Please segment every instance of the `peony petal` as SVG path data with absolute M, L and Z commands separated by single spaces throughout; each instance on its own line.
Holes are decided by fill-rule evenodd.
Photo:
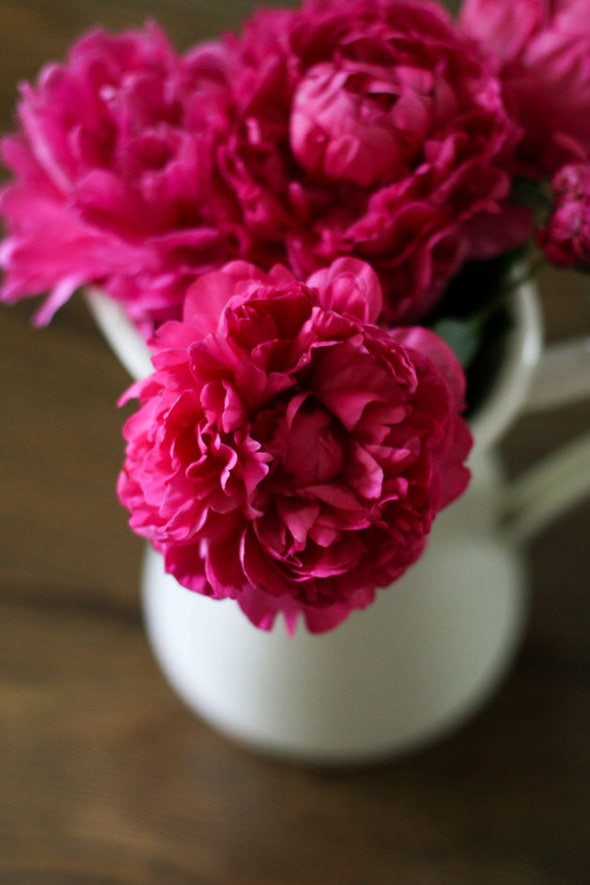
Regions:
M 451 349 L 442 338 L 430 330 L 422 327 L 403 327 L 391 331 L 390 333 L 393 339 L 404 346 L 423 354 L 433 361 L 448 383 L 458 409 L 464 408 L 466 381 L 463 369 L 457 358 Z
M 317 503 L 309 502 L 285 497 L 281 497 L 277 502 L 277 506 L 280 517 L 282 521 L 292 536 L 298 549 L 302 549 L 307 539 L 308 534 L 316 522 L 320 512 L 320 508 Z
M 217 331 L 226 306 L 235 293 L 235 284 L 230 276 L 221 272 L 212 272 L 198 279 L 187 291 L 184 303 L 184 321 L 190 323 L 193 328 L 197 329 L 202 337 Z
M 205 556 L 205 571 L 208 582 L 217 598 L 236 598 L 244 584 L 244 574 L 240 563 L 239 554 L 241 542 L 239 535 L 228 536 L 210 541 Z
M 378 500 L 382 492 L 384 476 L 384 470 L 366 448 L 360 445 L 356 445 L 351 453 L 350 461 L 346 464 L 345 473 L 346 481 L 361 497 Z
M 240 558 L 244 574 L 252 589 L 261 594 L 268 594 L 274 596 L 288 595 L 290 590 L 289 583 L 285 580 L 278 567 L 261 547 L 259 542 L 251 529 L 246 529 L 241 539 Z
M 162 546 L 166 572 L 173 575 L 180 584 L 190 590 L 206 595 L 213 595 L 212 589 L 206 580 L 203 561 L 198 544 Z
M 320 304 L 326 310 L 333 310 L 346 316 L 352 317 L 363 322 L 376 322 L 382 310 L 382 294 L 378 276 L 368 263 L 352 258 L 343 258 L 335 260 L 330 268 L 318 271 L 306 280 L 309 287 L 317 287 L 320 293 Z

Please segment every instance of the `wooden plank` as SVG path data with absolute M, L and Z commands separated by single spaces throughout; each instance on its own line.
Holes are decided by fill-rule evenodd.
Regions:
M 209 731 L 174 698 L 156 670 L 137 619 L 112 612 L 48 611 L 0 602 L 0 882 L 116 881 L 120 882 L 204 882 L 391 882 L 394 875 L 404 882 L 581 882 L 588 856 L 587 826 L 589 741 L 583 714 L 587 700 L 587 683 L 553 662 L 550 648 L 527 651 L 499 699 L 457 735 L 407 760 L 355 771 L 311 770 L 258 758 Z

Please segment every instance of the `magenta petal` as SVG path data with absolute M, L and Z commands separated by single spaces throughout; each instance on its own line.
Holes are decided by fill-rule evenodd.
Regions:
M 320 513 L 320 506 L 316 503 L 308 502 L 286 498 L 280 498 L 278 504 L 278 509 L 282 520 L 298 546 L 302 546 L 306 541 L 308 533 L 314 525 Z
M 200 330 L 203 337 L 210 332 L 217 332 L 224 309 L 235 292 L 235 286 L 229 276 L 220 272 L 213 272 L 202 277 L 193 284 L 186 294 L 184 305 L 184 319 Z
M 337 476 L 342 469 L 344 453 L 332 427 L 333 421 L 330 415 L 322 409 L 316 408 L 310 411 L 299 410 L 293 415 L 291 425 L 283 428 L 282 443 L 284 467 L 287 472 L 298 479 L 298 483 L 309 485 L 328 480 Z
M 301 614 L 301 606 L 290 597 L 276 597 L 259 592 L 247 586 L 237 599 L 238 605 L 253 625 L 262 630 L 269 631 L 274 627 L 277 617 L 284 615 L 288 634 L 293 636 L 296 626 Z
M 375 393 L 372 391 L 365 391 L 357 389 L 341 389 L 323 393 L 322 399 L 325 404 L 339 419 L 347 429 L 352 430 L 356 427 L 367 405 L 371 404 L 375 402 Z
M 74 277 L 70 278 L 65 277 L 52 289 L 50 294 L 45 300 L 42 305 L 36 312 L 34 316 L 34 324 L 37 326 L 46 326 L 51 320 L 58 309 L 66 303 L 74 292 L 79 288 L 83 281 L 79 278 Z
M 82 219 L 87 223 L 93 224 L 100 228 L 106 225 L 116 232 L 130 230 L 141 230 L 142 222 L 141 209 L 137 202 L 133 200 L 129 190 L 117 176 L 104 170 L 92 170 L 78 185 L 75 190 L 75 203 Z
M 241 542 L 239 536 L 227 536 L 211 541 L 208 546 L 205 558 L 205 571 L 207 579 L 217 598 L 235 598 L 244 585 L 244 577 L 239 558 L 239 553 Z
M 355 510 L 360 509 L 359 502 L 355 494 L 341 484 L 322 484 L 306 487 L 305 492 L 329 504 L 334 507 L 344 510 Z
M 331 310 L 364 322 L 376 322 L 382 310 L 382 294 L 379 279 L 373 268 L 368 263 L 352 258 L 342 258 L 335 261 L 330 268 L 318 271 L 308 279 L 307 285 L 317 287 L 320 291 L 320 305 L 327 310 Z
M 278 567 L 270 558 L 267 552 L 263 550 L 250 528 L 243 534 L 240 553 L 242 566 L 246 577 L 253 589 L 260 593 L 276 596 L 288 595 L 291 588 L 279 571 Z
M 166 571 L 174 576 L 180 584 L 190 590 L 206 595 L 212 595 L 204 573 L 203 561 L 197 544 L 176 546 L 176 545 L 164 546 L 163 550 Z
M 336 577 L 349 573 L 358 563 L 360 558 L 367 551 L 356 535 L 344 536 L 340 532 L 336 542 L 318 552 L 315 558 L 310 558 L 310 562 L 306 566 L 306 575 L 312 578 L 321 579 Z
M 378 500 L 382 493 L 384 476 L 384 472 L 382 468 L 372 455 L 362 446 L 356 445 L 345 473 L 349 485 L 365 498 Z
M 3 194 L 2 209 L 8 216 L 18 219 L 13 236 L 4 241 L 1 252 L 0 260 L 6 271 L 2 298 L 8 302 L 49 290 L 53 292 L 46 307 L 42 309 L 40 322 L 47 322 L 59 306 L 80 286 L 105 277 L 111 272 L 125 268 L 134 268 L 141 264 L 141 251 L 122 242 L 112 236 L 97 231 L 67 212 L 65 208 L 38 194 L 16 189 L 8 189 Z
M 422 327 L 401 327 L 390 332 L 392 338 L 406 347 L 411 348 L 423 354 L 432 360 L 446 379 L 453 394 L 456 404 L 459 409 L 463 408 L 466 384 L 464 371 L 455 354 L 442 338 L 430 330 Z
M 317 608 L 310 606 L 301 607 L 306 626 L 310 633 L 315 634 L 321 634 L 332 630 L 338 626 L 350 616 L 351 610 L 347 603 L 337 603 L 327 607 Z

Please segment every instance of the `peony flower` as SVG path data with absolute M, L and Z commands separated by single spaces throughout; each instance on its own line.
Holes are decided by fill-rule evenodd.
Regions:
M 469 477 L 464 463 L 471 437 L 460 415 L 464 390 L 463 372 L 445 343 L 424 328 L 387 332 L 375 324 L 383 305 L 379 282 L 371 267 L 355 259 L 340 259 L 301 283 L 281 265 L 265 273 L 240 260 L 202 277 L 187 291 L 183 320 L 162 325 L 152 341 L 154 372 L 127 394 L 139 397 L 140 409 L 125 423 L 126 459 L 118 484 L 120 500 L 131 511 L 130 526 L 163 553 L 166 568 L 183 586 L 216 599 L 233 598 L 256 626 L 267 630 L 282 612 L 291 631 L 300 615 L 312 632 L 326 631 L 374 599 L 375 589 L 394 582 L 422 554 L 435 514 L 464 491 Z
M 460 21 L 463 31 L 477 40 L 495 64 L 502 81 L 507 103 L 523 127 L 524 136 L 517 153 L 517 171 L 533 177 L 550 177 L 564 164 L 585 160 L 590 154 L 590 18 L 587 0 L 530 0 L 518 4 L 510 0 L 464 0 Z
M 22 131 L 2 141 L 3 160 L 16 176 L 0 197 L 0 209 L 6 220 L 9 233 L 0 256 L 6 275 L 1 297 L 8 302 L 50 290 L 50 295 L 38 315 L 38 322 L 45 323 L 78 286 L 98 282 L 110 295 L 125 303 L 131 316 L 147 329 L 169 317 L 179 317 L 187 281 L 219 265 L 235 253 L 224 239 L 221 223 L 209 224 L 202 212 L 210 191 L 206 171 L 207 125 L 224 112 L 223 52 L 217 46 L 205 46 L 183 59 L 174 52 L 161 32 L 152 24 L 143 32 L 129 32 L 116 37 L 97 30 L 74 44 L 66 63 L 45 66 L 35 87 L 24 85 L 18 112 Z
M 231 44 L 236 112 L 230 131 L 220 128 L 216 159 L 219 178 L 235 196 L 235 232 L 272 250 L 244 255 L 268 267 L 268 257 L 285 260 L 300 279 L 340 256 L 354 256 L 370 262 L 378 271 L 385 294 L 385 316 L 389 322 L 415 321 L 430 309 L 461 262 L 469 256 L 465 226 L 483 213 L 488 217 L 501 212 L 510 187 L 504 164 L 519 134 L 503 107 L 499 84 L 454 29 L 446 13 L 434 4 L 407 0 L 309 0 L 298 12 L 261 12 L 248 22 L 242 36 Z M 524 231 L 521 223 L 515 233 L 519 243 L 531 232 L 528 214 Z
M 550 262 L 559 266 L 573 266 L 590 269 L 590 164 L 572 164 L 561 169 L 554 177 L 552 184 L 554 199 L 554 205 L 547 225 L 537 232 L 537 241 Z

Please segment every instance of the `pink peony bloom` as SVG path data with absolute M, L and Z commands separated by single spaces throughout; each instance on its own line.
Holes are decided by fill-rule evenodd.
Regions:
M 224 56 L 220 47 L 206 46 L 182 59 L 172 50 L 163 34 L 153 24 L 144 31 L 112 36 L 97 30 L 74 44 L 66 64 L 50 64 L 43 70 L 35 87 L 24 85 L 19 110 L 21 132 L 2 141 L 3 162 L 15 173 L 15 181 L 2 191 L 0 204 L 9 232 L 0 256 L 6 275 L 1 297 L 8 302 L 49 290 L 51 294 L 36 319 L 44 324 L 79 285 L 98 283 L 114 297 L 125 303 L 132 317 L 148 329 L 168 317 L 179 316 L 187 281 L 235 255 L 224 239 L 220 223 L 209 224 L 204 212 L 210 186 L 206 169 L 207 126 L 225 113 Z
M 259 253 L 246 256 L 268 267 L 269 256 L 286 262 L 300 279 L 339 256 L 354 256 L 370 262 L 379 274 L 385 295 L 385 317 L 391 322 L 416 320 L 430 309 L 463 259 L 469 257 L 470 238 L 464 235 L 466 223 L 484 213 L 489 217 L 501 210 L 510 187 L 503 167 L 518 135 L 503 106 L 498 83 L 454 29 L 446 13 L 434 4 L 407 0 L 308 0 L 300 11 L 261 12 L 248 23 L 240 40 L 231 42 L 236 112 L 230 132 L 220 128 L 216 161 L 219 178 L 236 197 L 236 234 L 259 241 Z M 522 224 L 516 234 L 522 242 Z
M 534 177 L 550 177 L 564 164 L 582 160 L 590 155 L 590 13 L 587 0 L 525 0 L 519 3 L 512 0 L 465 0 L 460 21 L 464 32 L 476 39 L 492 59 L 501 78 L 507 102 L 524 129 L 524 138 L 518 150 L 518 171 Z
M 547 225 L 537 232 L 537 241 L 549 261 L 558 266 L 576 266 L 580 268 L 590 269 L 590 164 L 572 164 L 561 169 L 554 177 L 552 184 L 554 196 L 554 206 Z
M 240 260 L 201 278 L 187 291 L 183 321 L 163 324 L 152 341 L 154 373 L 127 394 L 140 397 L 140 408 L 126 423 L 127 454 L 118 487 L 120 499 L 131 513 L 130 526 L 162 551 L 167 569 L 187 588 L 217 598 L 234 598 L 253 624 L 268 630 L 280 612 L 292 631 L 300 614 L 312 632 L 325 632 L 374 599 L 375 589 L 395 581 L 422 554 L 435 514 L 464 491 L 469 478 L 464 463 L 471 437 L 459 414 L 463 404 L 464 381 L 462 371 L 449 349 L 434 333 L 421 329 L 387 332 L 374 324 L 382 308 L 379 282 L 371 267 L 355 259 L 340 259 L 302 284 L 280 265 L 267 274 Z

